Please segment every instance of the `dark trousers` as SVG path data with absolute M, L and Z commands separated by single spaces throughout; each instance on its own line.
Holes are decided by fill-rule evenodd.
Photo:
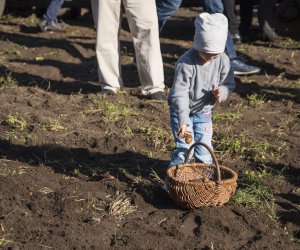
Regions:
M 239 23 L 236 16 L 235 9 L 235 0 L 222 0 L 223 1 L 224 9 L 224 13 L 225 15 L 228 19 L 228 24 L 229 32 L 233 35 L 239 33 Z M 240 2 L 244 2 L 249 0 L 243 0 Z
M 240 1 L 240 19 L 241 19 L 239 28 L 241 33 L 247 34 L 247 33 L 251 27 L 252 23 L 253 13 L 253 9 L 254 1 L 252 0 L 244 0 Z

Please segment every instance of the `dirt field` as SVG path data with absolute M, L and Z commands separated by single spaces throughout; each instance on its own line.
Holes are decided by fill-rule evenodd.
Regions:
M 282 22 L 281 33 L 287 39 L 271 44 L 261 40 L 237 46 L 239 52 L 253 64 L 262 68 L 262 72 L 257 75 L 236 78 L 237 88 L 226 104 L 216 106 L 214 116 L 214 147 L 220 163 L 237 171 L 239 175 L 237 194 L 224 207 L 207 207 L 191 211 L 178 208 L 164 191 L 160 188 L 174 143 L 169 126 L 168 104 L 144 99 L 136 88 L 139 84 L 137 70 L 131 65 L 133 48 L 127 26 L 124 21 L 122 33 L 123 71 L 126 88 L 115 97 L 100 97 L 97 82 L 97 67 L 94 48 L 95 40 L 95 31 L 90 15 L 86 14 L 75 20 L 64 19 L 66 31 L 61 33 L 40 33 L 36 26 L 37 17 L 3 16 L 0 22 L 0 98 L 1 102 L 0 125 L 0 248 L 5 249 L 228 249 L 299 249 L 300 239 L 300 180 L 299 151 L 300 63 L 299 20 L 287 24 Z M 163 55 L 166 84 L 171 87 L 176 59 L 192 45 L 194 16 L 201 10 L 182 8 L 168 24 L 161 36 L 161 47 Z

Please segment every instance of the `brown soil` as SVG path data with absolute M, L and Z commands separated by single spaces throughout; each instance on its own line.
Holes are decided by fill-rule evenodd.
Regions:
M 40 33 L 36 26 L 36 17 L 5 17 L 0 20 L 0 82 L 2 86 L 0 92 L 1 107 L 0 124 L 0 246 L 4 249 L 212 249 L 299 249 L 300 231 L 299 201 L 300 196 L 299 181 L 299 117 L 300 42 L 293 36 L 299 26 L 299 19 L 280 30 L 287 40 L 273 44 L 263 41 L 239 45 L 238 50 L 252 63 L 263 68 L 259 75 L 236 78 L 237 87 L 227 103 L 215 108 L 216 114 L 239 114 L 236 120 L 216 119 L 214 145 L 220 162 L 238 172 L 241 179 L 247 171 L 259 171 L 263 166 L 267 173 L 261 180 L 275 192 L 277 220 L 267 212 L 262 212 L 230 202 L 221 207 L 207 207 L 191 211 L 179 209 L 170 199 L 153 176 L 154 170 L 162 179 L 173 147 L 169 124 L 167 104 L 144 99 L 139 93 L 137 71 L 131 64 L 133 50 L 126 22 L 121 33 L 123 73 L 126 85 L 126 89 L 115 97 L 100 97 L 97 82 L 97 67 L 94 48 L 95 34 L 91 18 L 88 14 L 76 20 L 65 20 L 66 33 Z M 160 37 L 165 70 L 166 85 L 171 86 L 176 60 L 190 46 L 193 35 L 193 19 L 199 8 L 186 9 L 182 8 L 168 24 Z M 120 218 L 109 213 L 108 206 L 116 192 L 125 193 L 137 210 Z M 241 142 L 246 147 L 240 152 L 222 144 L 223 138 L 247 138 Z M 265 95 L 265 102 L 249 104 L 249 96 L 255 97 Z M 259 142 L 264 142 L 267 147 L 261 147 Z

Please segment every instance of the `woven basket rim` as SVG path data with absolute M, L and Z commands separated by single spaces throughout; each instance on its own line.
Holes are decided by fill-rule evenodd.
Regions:
M 208 168 L 209 166 L 217 169 L 217 167 L 215 164 L 201 163 L 184 163 L 177 166 L 173 166 L 168 169 L 167 172 L 167 178 L 169 178 L 173 181 L 179 183 L 183 185 L 187 185 L 191 186 L 202 185 L 202 183 L 200 182 L 190 182 L 179 180 L 172 174 L 171 173 L 178 168 L 195 167 L 199 166 L 203 167 L 207 166 Z M 220 169 L 224 170 L 230 173 L 232 176 L 231 178 L 223 179 L 221 179 L 221 183 L 220 183 L 217 181 L 212 181 L 212 180 L 209 182 L 216 183 L 216 185 L 221 184 L 228 184 L 233 182 L 237 182 L 238 176 L 236 172 L 228 167 L 221 165 L 219 165 Z

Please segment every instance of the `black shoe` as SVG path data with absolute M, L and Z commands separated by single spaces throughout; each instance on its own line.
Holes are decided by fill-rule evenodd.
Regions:
M 166 97 L 162 91 L 157 91 L 159 92 L 156 92 L 150 95 L 150 99 L 152 100 L 165 101 L 166 101 Z
M 102 96 L 111 96 L 116 94 L 117 93 L 110 89 L 102 89 L 100 93 Z

